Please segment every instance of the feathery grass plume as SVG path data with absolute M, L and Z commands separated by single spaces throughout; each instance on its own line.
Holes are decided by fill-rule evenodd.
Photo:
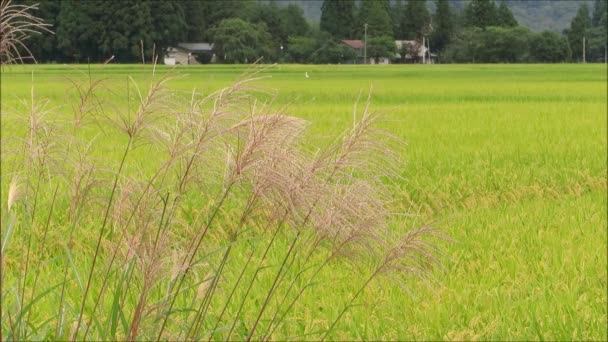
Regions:
M 89 85 L 73 83 L 73 118 L 65 123 L 70 129 L 43 129 L 60 123 L 53 122 L 49 104 L 34 98 L 28 106 L 28 138 L 22 140 L 23 168 L 42 170 L 56 188 L 57 200 L 38 190 L 40 201 L 52 209 L 43 234 L 55 227 L 66 234 L 66 242 L 54 242 L 63 249 L 52 255 L 62 268 L 60 283 L 33 292 L 50 294 L 48 303 L 56 303 L 59 314 L 47 323 L 34 313 L 21 321 L 19 308 L 35 301 L 28 278 L 11 279 L 9 289 L 17 294 L 27 293 L 9 306 L 10 321 L 3 321 L 2 328 L 16 338 L 33 339 L 52 324 L 50 338 L 59 339 L 140 340 L 163 339 L 177 340 L 224 339 L 272 339 L 285 321 L 302 295 L 337 258 L 347 260 L 355 273 L 375 262 L 369 282 L 380 275 L 423 274 L 436 259 L 430 240 L 437 232 L 431 229 L 413 230 L 400 239 L 392 227 L 399 222 L 392 200 L 392 181 L 399 176 L 390 135 L 375 128 L 380 115 L 370 110 L 370 96 L 363 107 L 355 109 L 355 122 L 343 137 L 315 153 L 304 140 L 308 122 L 289 115 L 289 106 L 275 106 L 272 93 L 256 86 L 252 81 L 262 77 L 259 67 L 227 87 L 210 94 L 179 93 L 170 87 L 170 76 L 153 78 L 145 94 L 131 78 L 126 89 L 106 89 L 90 76 Z M 81 127 L 94 120 L 104 129 L 99 135 L 121 136 L 122 154 L 91 157 L 117 140 L 90 139 Z M 28 236 L 20 236 L 20 246 L 36 246 L 38 229 Z M 119 107 L 104 90 L 128 100 L 127 109 Z M 31 264 L 46 262 L 41 252 L 32 255 Z M 67 160 L 66 165 L 50 166 L 55 159 Z M 22 207 L 13 205 L 13 211 L 21 216 Z M 23 183 L 36 181 L 35 173 Z M 345 310 L 357 299 L 357 293 Z
M 44 23 L 44 21 L 31 13 L 34 10 L 38 9 L 38 5 L 13 4 L 11 0 L 0 0 L 0 64 L 6 64 L 19 63 L 29 59 L 36 61 L 25 44 L 25 42 L 31 34 L 36 34 L 44 31 L 52 33 L 48 28 L 51 25 Z
M 17 177 L 13 177 L 10 184 L 8 192 L 7 203 L 7 211 L 10 211 L 13 204 L 19 200 L 22 194 L 22 192 L 19 181 Z

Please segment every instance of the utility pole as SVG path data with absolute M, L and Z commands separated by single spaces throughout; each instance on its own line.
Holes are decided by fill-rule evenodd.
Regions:
M 583 63 L 586 63 L 586 38 L 587 37 L 583 36 Z
M 427 47 L 428 55 L 429 64 L 432 64 L 431 49 L 430 42 L 430 38 L 428 38 L 427 43 L 428 49 Z
M 368 25 L 366 22 L 364 25 L 364 64 L 367 64 L 367 55 L 366 51 L 367 39 L 367 31 Z
M 423 39 L 422 46 L 423 50 L 426 50 L 426 43 L 425 38 L 426 38 L 423 34 Z M 424 51 L 423 56 L 423 64 L 426 64 L 426 51 Z

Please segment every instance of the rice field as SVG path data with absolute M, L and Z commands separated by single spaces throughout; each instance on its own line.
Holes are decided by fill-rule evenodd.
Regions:
M 308 121 L 307 142 L 315 146 L 352 127 L 354 102 L 372 92 L 372 108 L 382 113 L 380 127 L 405 142 L 398 147 L 400 181 L 391 189 L 393 199 L 410 214 L 409 227 L 393 227 L 397 231 L 432 223 L 453 241 L 440 243 L 442 267 L 434 268 L 428 283 L 409 277 L 406 286 L 389 278 L 376 278 L 353 303 L 326 338 L 330 340 L 607 340 L 607 254 L 607 68 L 603 65 L 420 65 L 348 66 L 272 65 L 262 71 L 256 85 L 270 92 L 259 96 L 260 102 L 271 101 L 273 109 L 288 105 L 285 113 Z M 129 76 L 145 90 L 152 73 L 150 65 L 41 65 L 8 67 L 2 70 L 1 86 L 2 124 L 2 239 L 6 241 L 8 189 L 16 169 L 10 154 L 27 134 L 23 121 L 30 110 L 20 100 L 30 100 L 32 85 L 36 99 L 49 99 L 49 118 L 60 131 L 79 100 L 72 82 L 85 84 L 91 79 L 106 79 L 107 95 L 117 109 L 133 107 L 124 89 L 137 93 Z M 59 291 L 51 286 L 62 282 L 65 262 L 71 265 L 66 295 L 82 291 L 97 237 L 96 222 L 82 222 L 83 232 L 69 242 L 77 247 L 73 256 L 65 252 L 68 227 L 50 226 L 47 251 L 38 258 L 33 256 L 31 263 L 41 269 L 37 291 L 49 290 L 30 311 L 30 327 L 13 327 L 5 305 L 1 338 L 11 340 L 11 331 L 23 329 L 28 339 L 69 339 L 79 308 L 70 306 L 58 314 Z M 318 340 L 367 278 L 368 267 L 354 268 L 339 260 L 329 265 L 291 309 L 289 316 L 270 333 L 253 338 Z M 18 276 L 24 272 L 23 256 L 29 242 L 37 247 L 42 235 L 46 212 L 58 213 L 60 222 L 69 210 L 69 200 L 57 202 L 52 210 L 49 197 L 40 204 L 39 226 L 32 228 L 20 220 L 4 252 L 2 301 L 18 308 L 23 289 Z M 156 73 L 176 76 L 168 84 L 186 98 L 190 92 L 208 93 L 227 86 L 248 69 L 244 66 L 191 66 L 174 69 L 158 66 Z M 119 160 L 126 139 L 91 124 L 82 136 L 101 142 L 93 151 L 95 157 Z M 92 330 L 105 339 L 126 339 L 129 328 L 120 313 L 110 318 L 101 316 Z M 289 236 L 279 238 L 279 248 L 268 255 L 268 276 L 263 271 L 259 282 L 268 288 L 289 244 Z M 143 171 L 156 159 L 145 146 L 134 149 L 127 167 Z M 242 317 L 255 317 L 267 293 L 238 290 L 236 296 L 250 297 Z M 236 279 L 248 255 L 235 248 L 232 261 L 226 264 L 226 279 Z M 201 331 L 212 329 L 223 305 L 213 302 L 209 306 L 209 323 L 203 322 Z M 241 321 L 231 339 L 246 339 L 252 322 Z M 163 339 L 177 338 L 180 325 L 175 323 Z M 193 197 L 192 209 L 212 204 Z M 41 191 L 52 194 L 53 188 L 40 179 Z M 99 292 L 100 280 L 92 279 L 91 293 Z M 219 253 L 208 262 L 215 268 L 223 256 Z M 225 298 L 231 289 L 219 287 L 218 298 Z M 220 247 L 225 236 L 219 232 L 212 237 Z M 105 318 L 114 330 L 102 334 Z M 226 316 L 235 315 L 236 304 L 229 306 Z M 34 276 L 24 281 L 26 290 L 33 284 Z M 125 300 L 131 311 L 137 298 Z M 138 339 L 157 338 L 142 332 Z M 227 337 L 221 334 L 204 337 L 219 339 Z M 264 319 L 260 323 L 262 332 L 267 329 Z M 113 307 L 111 295 L 107 297 L 108 307 Z M 220 221 L 217 229 L 231 225 Z

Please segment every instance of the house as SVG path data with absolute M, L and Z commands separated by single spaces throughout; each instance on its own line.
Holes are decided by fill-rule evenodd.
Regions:
M 207 43 L 178 43 L 176 47 L 171 47 L 167 48 L 164 60 L 165 65 L 192 64 L 199 64 L 203 62 L 211 63 L 215 62 L 215 56 L 213 53 L 213 44 Z
M 359 40 L 341 40 L 342 44 L 354 50 L 356 54 L 356 55 L 355 59 L 353 59 L 346 62 L 349 64 L 364 64 L 364 45 L 363 41 Z
M 436 54 L 429 54 L 427 46 L 423 46 L 421 42 L 414 40 L 396 40 L 395 43 L 397 49 L 397 53 L 394 59 L 394 62 L 401 63 L 423 63 L 432 64 L 436 58 Z M 341 40 L 342 44 L 351 48 L 357 52 L 357 58 L 348 62 L 352 64 L 364 64 L 365 44 L 362 40 Z M 388 57 L 373 58 L 367 55 L 367 64 L 390 64 L 392 60 Z
M 397 52 L 395 60 L 396 62 L 407 63 L 418 63 L 433 64 L 436 59 L 436 55 L 430 53 L 427 47 L 423 45 L 420 41 L 414 40 L 396 40 L 395 43 L 397 48 Z

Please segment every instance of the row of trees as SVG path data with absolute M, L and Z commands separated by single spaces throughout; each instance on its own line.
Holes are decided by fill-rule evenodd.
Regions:
M 229 62 L 244 62 L 247 57 L 250 62 L 263 55 L 271 61 L 278 59 L 280 44 L 287 44 L 289 36 L 308 35 L 310 28 L 300 8 L 295 5 L 280 7 L 273 4 L 262 4 L 252 0 L 207 1 L 195 0 L 86 0 L 17 0 L 16 3 L 39 4 L 39 9 L 36 14 L 52 26 L 53 34 L 34 35 L 28 42 L 28 47 L 40 62 L 78 62 L 100 62 L 114 55 L 117 62 L 137 62 L 144 58 L 149 61 L 155 50 L 158 55 L 169 46 L 182 42 L 217 41 L 218 56 Z
M 474 62 L 489 63 L 504 62 L 508 63 L 527 62 L 536 62 L 551 63 L 572 61 L 577 62 L 584 61 L 602 62 L 606 60 L 607 24 L 607 0 L 595 0 L 592 19 L 586 3 L 582 3 L 569 28 L 561 34 L 551 31 L 533 32 L 519 25 L 504 1 L 497 6 L 493 0 L 471 0 L 461 15 L 450 16 L 446 15 L 450 10 L 445 2 L 443 8 L 439 6 L 442 1 L 437 1 L 437 11 L 435 16 L 439 22 L 445 22 L 445 18 L 453 18 L 449 34 L 436 37 L 438 51 L 443 62 L 469 63 Z M 583 40 L 585 40 L 585 49 L 583 49 Z
M 46 34 L 33 37 L 28 46 L 39 60 L 67 62 L 103 61 L 114 54 L 117 62 L 133 62 L 151 58 L 153 45 L 157 53 L 179 42 L 212 42 L 217 60 L 227 63 L 248 63 L 263 57 L 266 62 L 281 61 L 303 63 L 341 63 L 355 58 L 355 52 L 341 43 L 342 39 L 363 39 L 366 33 L 368 57 L 391 56 L 397 53 L 394 40 L 429 40 L 432 52 L 438 55 L 441 62 L 543 62 L 582 61 L 584 40 L 585 61 L 599 61 L 603 59 L 606 47 L 606 0 L 596 0 L 592 15 L 585 4 L 581 6 L 570 27 L 563 35 L 549 31 L 534 33 L 519 25 L 505 2 L 498 3 L 493 0 L 469 0 L 462 11 L 457 11 L 450 6 L 449 0 L 433 0 L 434 13 L 430 13 L 426 0 L 323 0 L 319 25 L 309 25 L 298 5 L 278 6 L 274 1 L 240 0 L 206 1 L 194 0 L 123 0 L 119 1 L 99 0 L 18 0 L 27 3 L 40 2 L 38 15 L 53 26 L 54 35 Z M 199 60 L 207 61 L 211 56 L 199 56 Z
M 372 1 L 362 1 L 358 9 L 352 0 L 339 1 L 325 0 L 322 7 L 321 28 L 330 33 L 337 39 L 348 37 L 362 38 L 364 24 L 368 24 L 368 37 L 373 50 L 370 56 L 378 55 L 389 56 L 396 52 L 394 46 L 379 43 L 394 39 L 421 40 L 428 37 L 430 50 L 439 56 L 441 62 L 456 62 L 460 63 L 481 62 L 487 63 L 546 62 L 582 61 L 583 51 L 582 42 L 585 38 L 585 61 L 605 61 L 607 35 L 606 30 L 606 0 L 596 0 L 592 17 L 586 4 L 582 4 L 569 29 L 562 35 L 554 31 L 533 32 L 519 25 L 505 1 L 498 3 L 493 0 L 469 0 L 462 11 L 455 11 L 448 0 L 434 0 L 435 13 L 429 14 L 426 1 L 412 0 L 408 1 L 396 0 L 392 5 L 388 0 Z

